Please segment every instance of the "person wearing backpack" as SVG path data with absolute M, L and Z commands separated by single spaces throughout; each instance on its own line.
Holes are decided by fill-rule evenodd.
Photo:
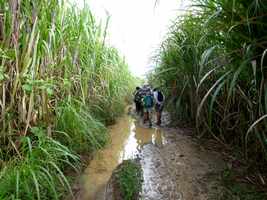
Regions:
M 141 92 L 142 92 L 140 87 L 137 86 L 134 94 L 134 100 L 136 109 L 136 113 L 139 114 L 141 114 L 142 117 L 143 114 L 143 109 L 142 100 L 142 96 Z
M 154 88 L 153 91 L 153 93 L 155 101 L 155 108 L 157 119 L 157 120 L 156 124 L 160 126 L 161 124 L 161 119 L 162 113 L 164 106 L 164 102 L 165 98 L 162 92 L 156 88 Z
M 144 97 L 143 98 L 144 115 L 143 123 L 144 122 L 145 124 L 148 120 L 149 124 L 150 128 L 152 125 L 151 116 L 152 118 L 151 114 L 152 116 L 152 111 L 154 104 L 154 100 L 153 95 L 150 89 L 146 92 L 146 93 Z

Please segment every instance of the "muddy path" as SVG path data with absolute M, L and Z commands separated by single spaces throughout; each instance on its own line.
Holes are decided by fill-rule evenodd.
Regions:
M 217 199 L 215 197 L 220 194 L 219 179 L 220 172 L 224 169 L 225 165 L 217 152 L 208 151 L 201 147 L 190 135 L 190 131 L 181 129 L 167 128 L 168 118 L 167 114 L 165 114 L 162 128 L 156 127 L 149 128 L 142 124 L 141 120 L 128 116 L 123 117 L 113 126 L 109 130 L 111 137 L 110 144 L 100 151 L 95 154 L 93 159 L 85 170 L 78 183 L 79 189 L 75 196 L 75 200 L 105 200 L 106 185 L 114 169 L 125 159 L 134 158 L 139 157 L 142 167 L 144 179 L 142 192 L 140 200 L 196 200 Z
M 220 172 L 225 168 L 225 165 L 217 152 L 208 151 L 200 147 L 198 143 L 195 141 L 182 130 L 176 129 L 164 129 L 165 145 L 159 147 L 154 145 L 149 145 L 145 146 L 141 154 L 142 155 L 141 160 L 144 173 L 144 185 L 142 197 L 145 200 L 196 200 L 219 199 L 217 195 L 220 195 L 219 176 Z

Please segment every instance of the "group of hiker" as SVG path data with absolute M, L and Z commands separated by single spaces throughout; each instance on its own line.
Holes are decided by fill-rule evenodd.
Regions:
M 164 100 L 165 98 L 163 94 L 159 89 L 155 88 L 152 90 L 150 86 L 146 84 L 142 87 L 136 87 L 136 89 L 134 93 L 134 100 L 136 109 L 136 113 L 142 117 L 143 117 L 143 122 L 144 124 L 148 122 L 150 127 L 152 126 L 152 115 L 153 107 L 155 110 L 157 119 L 156 124 L 160 126 L 161 124 L 161 117 L 164 105 Z

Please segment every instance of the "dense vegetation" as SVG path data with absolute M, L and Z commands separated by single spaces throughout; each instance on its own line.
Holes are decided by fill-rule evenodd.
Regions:
M 0 120 L 0 199 L 60 199 L 67 189 L 71 194 L 69 179 L 63 174 L 66 167 L 71 167 L 77 170 L 79 165 L 79 158 L 78 153 L 88 152 L 99 148 L 105 144 L 107 137 L 105 125 L 113 122 L 124 110 L 124 98 L 131 89 L 133 79 L 128 70 L 127 66 L 116 50 L 105 43 L 108 21 L 103 24 L 97 23 L 89 8 L 78 10 L 60 0 L 0 0 L 0 107 L 1 111 Z
M 156 58 L 157 66 L 150 76 L 151 81 L 162 88 L 169 98 L 169 105 L 173 113 L 173 118 L 177 120 L 185 120 L 195 123 L 198 136 L 211 136 L 223 144 L 239 147 L 245 157 L 252 159 L 263 166 L 267 160 L 267 84 L 266 80 L 267 72 L 267 5 L 265 0 L 195 0 L 192 9 L 183 16 L 178 17 L 176 21 L 171 27 L 167 37 L 163 42 Z

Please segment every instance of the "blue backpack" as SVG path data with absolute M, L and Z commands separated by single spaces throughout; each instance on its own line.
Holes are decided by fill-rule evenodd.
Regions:
M 162 93 L 163 92 L 159 91 L 158 92 L 157 100 L 160 102 L 163 102 L 164 98 Z

